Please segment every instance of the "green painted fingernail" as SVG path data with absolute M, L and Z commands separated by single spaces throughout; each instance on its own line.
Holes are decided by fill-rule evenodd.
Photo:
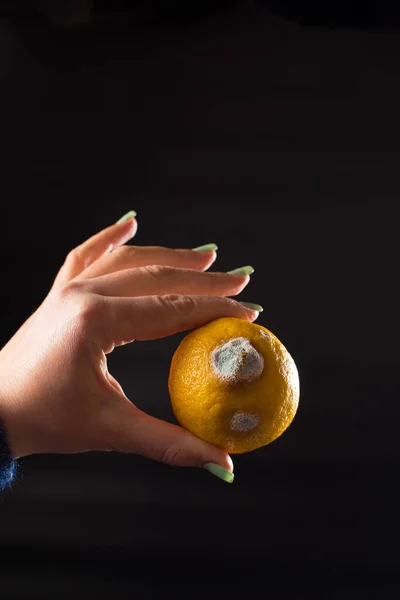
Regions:
M 137 214 L 136 211 L 132 210 L 130 210 L 119 219 L 116 223 L 117 224 L 123 223 L 124 222 L 132 218 L 136 217 Z
M 240 304 L 244 305 L 243 306 L 252 310 L 257 310 L 255 311 L 261 312 L 263 311 L 263 307 L 261 305 L 253 303 L 247 302 L 241 302 Z
M 192 248 L 193 251 L 200 252 L 207 252 L 214 251 L 218 249 L 217 245 L 213 243 L 209 243 L 195 248 Z
M 235 269 L 227 272 L 228 274 L 239 275 L 250 275 L 255 272 L 253 267 L 249 265 L 250 266 L 246 266 L 238 268 Z
M 229 471 L 216 463 L 207 463 L 202 466 L 212 474 L 219 478 L 228 483 L 232 483 L 234 479 L 234 474 Z

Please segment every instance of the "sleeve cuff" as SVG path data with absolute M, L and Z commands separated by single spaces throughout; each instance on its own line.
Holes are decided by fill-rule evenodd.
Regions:
M 12 485 L 17 471 L 17 461 L 13 459 L 12 455 L 7 442 L 7 438 L 6 429 L 4 425 L 0 419 L 0 491 Z

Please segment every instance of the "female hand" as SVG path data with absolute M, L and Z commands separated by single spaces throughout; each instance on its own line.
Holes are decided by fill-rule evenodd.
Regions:
M 226 480 L 232 480 L 233 463 L 225 451 L 201 440 L 182 428 L 150 416 L 137 408 L 108 370 L 106 356 L 116 347 L 133 341 L 150 340 L 200 326 L 217 318 L 230 316 L 250 321 L 257 319 L 258 313 L 225 296 L 238 294 L 248 283 L 250 276 L 205 272 L 216 259 L 215 251 L 174 250 L 162 247 L 140 247 L 123 245 L 136 234 L 137 222 L 132 216 L 101 231 L 71 251 L 62 266 L 47 297 L 0 352 L 0 416 L 7 428 L 10 449 L 15 458 L 37 453 L 74 453 L 95 450 L 110 450 L 138 454 L 173 465 L 202 466 L 213 463 L 223 468 L 206 466 Z

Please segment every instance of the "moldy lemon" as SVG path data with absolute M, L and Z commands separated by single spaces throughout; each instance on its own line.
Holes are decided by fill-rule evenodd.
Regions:
M 171 361 L 168 385 L 174 414 L 181 425 L 202 439 L 235 454 L 248 452 L 268 444 L 281 435 L 293 420 L 299 403 L 299 380 L 296 365 L 283 344 L 266 327 L 234 318 L 220 318 L 191 332 L 182 340 Z

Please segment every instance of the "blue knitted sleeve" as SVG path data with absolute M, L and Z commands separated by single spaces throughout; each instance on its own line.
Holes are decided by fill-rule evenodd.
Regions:
M 4 425 L 0 419 L 0 490 L 4 489 L 12 484 L 17 470 L 17 462 L 13 458 L 11 453 L 7 442 L 7 438 L 6 429 Z

